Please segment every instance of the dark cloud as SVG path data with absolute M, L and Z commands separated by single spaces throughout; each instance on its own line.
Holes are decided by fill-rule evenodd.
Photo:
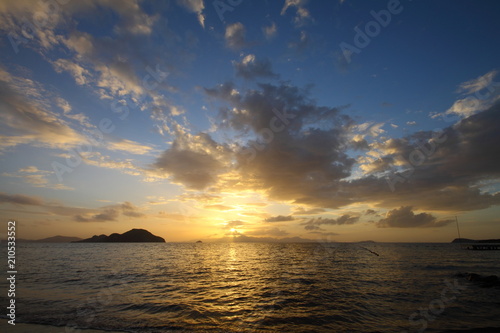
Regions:
M 379 227 L 386 228 L 413 228 L 436 227 L 442 227 L 448 224 L 453 222 L 453 220 L 439 220 L 434 216 L 427 213 L 423 213 L 415 214 L 412 210 L 412 206 L 405 206 L 398 209 L 391 210 L 387 213 L 387 217 L 380 220 L 375 224 Z
M 166 151 L 159 157 L 155 165 L 158 169 L 166 172 L 172 175 L 172 180 L 175 182 L 179 182 L 184 184 L 189 188 L 198 189 L 202 189 L 215 181 L 214 171 L 220 169 L 221 165 L 211 156 L 209 154 L 196 152 L 187 150 L 176 150 L 176 148 Z
M 359 221 L 360 217 L 358 216 L 354 216 L 347 214 L 345 214 L 336 219 L 332 218 L 325 218 L 321 217 L 317 218 L 313 218 L 301 224 L 304 225 L 306 230 L 323 230 L 318 226 L 323 225 L 344 225 L 353 224 Z
M 116 221 L 120 214 L 130 217 L 137 218 L 146 216 L 135 206 L 129 202 L 124 202 L 124 203 L 116 205 L 105 206 L 101 208 L 99 212 L 89 212 L 85 214 L 78 214 L 74 216 L 74 220 L 78 222 L 99 222 Z
M 131 217 L 141 217 L 145 216 L 145 214 L 139 211 L 138 208 L 131 203 L 129 202 L 125 202 L 121 205 L 122 213 L 123 215 Z
M 318 106 L 308 98 L 309 90 L 283 84 L 278 86 L 267 84 L 259 84 L 259 90 L 249 90 L 243 95 L 239 94 L 232 83 L 227 83 L 214 89 L 206 89 L 207 95 L 227 101 L 231 107 L 221 109 L 220 116 L 222 120 L 220 126 L 232 129 L 247 134 L 250 138 L 237 155 L 238 170 L 249 186 L 257 185 L 255 189 L 265 189 L 271 198 L 281 200 L 294 200 L 308 204 L 309 200 L 312 196 L 323 195 L 322 188 L 350 175 L 350 170 L 356 161 L 345 154 L 349 144 L 349 130 L 353 123 L 350 117 L 341 114 L 341 108 L 337 108 Z M 349 203 L 342 198 L 331 199 L 341 205 Z
M 287 216 L 277 215 L 279 216 L 270 217 L 265 219 L 265 222 L 277 222 L 292 221 L 294 220 L 293 216 Z
M 181 183 L 188 188 L 200 190 L 205 188 L 211 184 L 216 183 L 218 175 L 223 172 L 225 165 L 224 161 L 227 157 L 228 152 L 227 148 L 215 142 L 208 134 L 202 133 L 195 136 L 191 136 L 184 133 L 179 133 L 169 149 L 163 152 L 152 166 L 157 171 L 168 175 L 172 181 Z
M 119 211 L 117 209 L 111 208 L 107 208 L 109 209 L 106 209 L 101 213 L 89 216 L 76 215 L 74 218 L 75 221 L 80 222 L 101 222 L 112 221 L 116 221 L 119 215 Z
M 0 193 L 0 203 L 9 203 L 19 205 L 25 205 L 40 206 L 44 203 L 41 199 L 34 197 L 27 196 L 23 195 L 13 194 Z
M 390 153 L 384 156 L 384 163 L 373 176 L 353 181 L 347 185 L 361 194 L 359 201 L 367 201 L 371 199 L 379 202 L 379 206 L 388 207 L 412 205 L 420 209 L 433 210 L 464 211 L 481 209 L 500 204 L 500 195 L 481 191 L 478 184 L 491 182 L 500 176 L 500 147 L 497 143 L 500 135 L 500 103 L 485 111 L 476 114 L 440 131 L 430 132 L 418 132 L 405 138 L 388 140 L 381 149 Z M 387 175 L 385 186 L 381 183 Z M 401 168 L 395 164 L 404 164 Z M 378 196 L 378 200 L 372 199 Z
M 352 142 L 353 134 L 359 126 L 349 117 L 342 113 L 343 107 L 336 108 L 319 106 L 309 98 L 309 88 L 303 89 L 288 85 L 259 84 L 257 89 L 241 92 L 230 82 L 211 89 L 205 89 L 206 95 L 228 104 L 220 109 L 218 129 L 228 129 L 240 135 L 234 145 L 240 148 L 235 156 L 240 188 L 263 191 L 270 199 L 286 201 L 316 209 L 337 208 L 357 203 L 368 203 L 377 207 L 390 208 L 405 206 L 412 206 L 419 210 L 434 211 L 466 211 L 482 209 L 500 204 L 500 193 L 490 193 L 480 188 L 496 180 L 500 175 L 500 137 L 500 104 L 465 119 L 440 131 L 420 131 L 405 137 L 388 139 L 381 137 L 368 145 L 378 158 L 360 165 L 346 152 L 358 147 Z M 355 177 L 351 175 L 357 166 L 362 166 L 364 173 Z
M 261 77 L 264 78 L 278 78 L 279 76 L 273 72 L 271 62 L 267 59 L 257 59 L 254 55 L 250 54 L 243 58 L 240 62 L 233 62 L 233 65 L 236 71 L 236 75 L 243 78 L 250 80 Z

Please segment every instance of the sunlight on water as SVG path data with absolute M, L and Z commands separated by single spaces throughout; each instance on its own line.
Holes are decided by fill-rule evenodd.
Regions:
M 19 321 L 45 323 L 62 326 L 69 324 L 83 327 L 126 330 L 138 332 L 159 332 L 175 329 L 202 331 L 253 331 L 332 332 L 351 331 L 358 332 L 417 331 L 422 325 L 420 321 L 409 322 L 410 315 L 439 297 L 446 281 L 453 281 L 457 272 L 471 271 L 483 274 L 499 274 L 499 252 L 480 253 L 469 251 L 460 251 L 448 244 L 371 244 L 361 247 L 355 244 L 264 244 L 242 243 L 214 244 L 26 244 L 19 248 Z M 498 301 L 499 289 L 483 289 L 459 280 L 465 287 L 436 319 L 428 322 L 428 331 L 469 326 L 474 324 L 493 325 L 500 314 Z

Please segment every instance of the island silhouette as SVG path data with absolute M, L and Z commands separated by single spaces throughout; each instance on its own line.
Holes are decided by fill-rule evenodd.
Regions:
M 71 242 L 74 243 L 96 243 L 119 242 L 166 242 L 163 238 L 155 235 L 144 229 L 132 229 L 122 234 L 113 233 L 108 236 L 103 234 L 101 235 L 95 235 L 90 238 Z

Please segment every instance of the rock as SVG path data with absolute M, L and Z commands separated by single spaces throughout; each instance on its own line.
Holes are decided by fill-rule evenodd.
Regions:
M 500 287 L 500 279 L 495 275 L 488 276 L 484 276 L 474 273 L 459 273 L 455 275 L 458 277 L 464 278 L 480 287 L 485 288 Z
M 162 237 L 156 236 L 144 229 L 133 229 L 122 234 L 114 233 L 108 236 L 103 234 L 98 236 L 96 235 L 90 238 L 82 240 L 75 242 L 83 242 L 88 243 L 97 242 L 99 243 L 104 242 L 166 242 Z

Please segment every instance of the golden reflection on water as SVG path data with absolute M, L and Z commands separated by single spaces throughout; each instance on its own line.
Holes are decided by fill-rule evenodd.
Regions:
M 76 311 L 87 299 L 94 299 L 105 290 L 111 296 L 105 306 L 99 307 L 92 320 L 111 329 L 137 327 L 175 327 L 187 330 L 254 331 L 313 331 L 324 332 L 347 331 L 383 331 L 390 327 L 395 331 L 408 328 L 408 317 L 424 299 L 427 303 L 441 291 L 443 280 L 455 272 L 445 267 L 456 264 L 463 254 L 416 246 L 373 244 L 364 246 L 378 252 L 379 257 L 354 244 L 271 244 L 237 243 L 215 244 L 204 243 L 200 244 L 119 244 L 26 245 L 20 264 L 25 269 L 20 274 L 19 301 L 25 312 L 26 318 L 37 318 L 80 321 L 83 326 L 88 318 L 75 316 Z M 453 319 L 458 325 L 463 318 L 458 316 Z M 65 267 L 54 274 L 53 267 Z M 499 267 L 493 265 L 490 259 L 485 267 Z M 479 265 L 474 257 L 474 265 Z

